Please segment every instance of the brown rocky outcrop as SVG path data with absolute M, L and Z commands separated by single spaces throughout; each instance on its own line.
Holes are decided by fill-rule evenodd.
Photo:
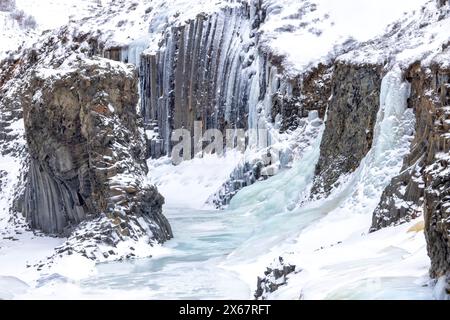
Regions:
M 300 95 L 302 98 L 302 106 L 307 112 L 317 110 L 321 119 L 324 119 L 327 110 L 328 104 L 332 89 L 332 78 L 334 70 L 333 65 L 325 65 L 321 63 L 316 67 L 312 69 L 309 73 L 307 73 L 302 82 L 302 88 Z
M 442 69 L 437 66 L 432 67 L 433 85 L 438 95 L 435 101 L 434 125 L 431 130 L 430 138 L 429 151 L 427 155 L 427 166 L 424 172 L 425 190 L 425 210 L 424 214 L 425 218 L 425 233 L 428 245 L 428 252 L 432 263 L 430 272 L 432 277 L 439 277 L 450 273 L 450 68 Z
M 276 116 L 281 115 L 281 121 L 280 132 L 285 132 L 289 130 L 295 130 L 299 125 L 302 118 L 307 118 L 310 111 L 317 111 L 320 118 L 324 119 L 328 103 L 328 99 L 331 94 L 331 82 L 333 71 L 333 67 L 328 65 L 321 64 L 310 70 L 306 73 L 292 78 L 283 78 L 281 82 L 285 82 L 290 89 L 290 93 L 277 92 L 272 98 L 272 108 L 271 106 L 272 121 L 275 122 Z M 283 70 L 281 64 L 275 64 L 276 59 L 272 58 L 271 62 L 277 69 L 281 76 Z
M 431 67 L 423 67 L 419 62 L 412 65 L 406 73 L 407 80 L 411 83 L 412 89 L 411 96 L 409 100 L 410 107 L 414 108 L 416 119 L 416 132 L 410 153 L 404 161 L 403 169 L 399 176 L 395 177 L 383 194 L 380 203 L 375 211 L 371 231 L 375 231 L 387 226 L 395 225 L 412 219 L 424 214 L 425 222 L 425 234 L 428 245 L 428 252 L 432 263 L 430 273 L 432 277 L 441 277 L 450 271 L 450 248 L 449 244 L 450 226 L 450 173 L 449 169 L 450 151 L 450 69 L 434 63 Z

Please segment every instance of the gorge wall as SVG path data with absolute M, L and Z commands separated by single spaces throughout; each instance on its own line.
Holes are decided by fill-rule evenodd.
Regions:
M 68 233 L 64 231 L 103 212 L 110 217 L 116 226 L 118 233 L 126 236 L 130 235 L 128 220 L 142 218 L 152 230 L 154 237 L 163 241 L 170 237 L 170 228 L 162 215 L 163 198 L 154 187 L 144 185 L 142 180 L 148 171 L 145 161 L 146 144 L 138 124 L 139 119 L 135 110 L 138 101 L 137 88 L 137 78 L 132 69 L 126 70 L 116 66 L 94 62 L 75 66 L 75 71 L 45 78 L 38 77 L 30 79 L 27 96 L 34 93 L 32 101 L 24 104 L 24 119 L 29 152 L 31 157 L 24 203 L 24 213 L 33 227 L 54 234 Z M 162 222 L 156 225 L 153 221 Z
M 155 132 L 154 138 L 151 142 L 151 152 L 153 157 L 170 154 L 172 147 L 171 136 L 172 130 L 183 128 L 188 130 L 193 134 L 196 128 L 203 132 L 209 129 L 218 129 L 226 136 L 226 130 L 269 129 L 273 126 L 281 132 L 298 127 L 298 119 L 307 117 L 309 111 L 318 110 L 322 118 L 325 111 L 323 105 L 316 106 L 313 102 L 302 103 L 303 77 L 290 77 L 286 75 L 281 64 L 282 58 L 259 46 L 259 27 L 264 21 L 266 14 L 261 2 L 255 1 L 250 4 L 244 2 L 237 6 L 232 6 L 210 15 L 202 14 L 180 26 L 172 27 L 166 31 L 158 49 L 144 52 L 140 65 L 141 90 L 142 96 L 141 107 L 147 127 Z M 271 145 L 270 131 L 266 136 L 247 137 L 247 145 L 253 146 Z M 310 91 L 316 90 L 316 94 L 323 90 L 311 82 L 319 78 L 328 70 L 322 65 L 309 76 Z M 279 125 L 275 125 L 277 117 L 281 117 Z M 199 123 L 201 127 L 195 128 L 195 122 Z
M 138 78 L 134 66 L 90 56 L 94 51 L 90 35 L 78 35 L 72 39 L 72 30 L 63 29 L 40 47 L 27 52 L 16 61 L 12 60 L 5 63 L 12 76 L 4 78 L 4 95 L 1 101 L 2 110 L 20 110 L 19 121 L 23 111 L 25 144 L 18 157 L 24 160 L 23 181 L 19 186 L 13 210 L 22 212 L 31 227 L 47 234 L 69 237 L 68 241 L 60 248 L 59 252 L 77 251 L 94 260 L 106 258 L 118 254 L 114 248 L 123 240 L 163 242 L 173 237 L 170 225 L 162 213 L 163 198 L 154 186 L 148 184 L 146 178 L 148 171 L 146 162 L 147 148 L 142 119 L 137 112 L 138 96 Z M 63 56 L 52 54 L 60 46 L 65 48 Z M 103 245 L 107 252 L 97 251 L 99 243 Z M 26 84 L 19 87 L 18 82 Z
M 221 10 L 213 14 L 200 14 L 194 19 L 166 31 L 158 49 L 144 51 L 140 60 L 141 110 L 150 134 L 150 154 L 155 158 L 170 154 L 176 141 L 171 141 L 173 129 L 186 129 L 190 132 L 192 141 L 192 155 L 197 155 L 199 149 L 206 141 L 195 141 L 194 132 L 204 133 L 207 129 L 219 129 L 223 134 L 224 140 L 232 136 L 233 145 L 225 147 L 232 148 L 239 144 L 236 137 L 238 131 L 255 130 L 245 135 L 244 149 L 253 149 L 261 153 L 239 165 L 212 200 L 217 207 L 226 206 L 237 191 L 257 181 L 268 177 L 264 172 L 264 167 L 282 168 L 292 161 L 292 153 L 270 148 L 275 144 L 280 133 L 291 132 L 307 124 L 300 119 L 307 119 L 311 112 L 323 119 L 327 102 L 317 98 L 330 95 L 331 66 L 320 65 L 304 75 L 290 76 L 286 73 L 282 64 L 284 57 L 278 56 L 260 44 L 260 25 L 265 21 L 266 11 L 262 1 L 255 1 L 250 4 L 244 2 Z M 277 160 L 267 159 L 267 153 L 276 153 Z
M 334 66 L 331 88 L 331 97 L 328 103 L 328 110 L 324 133 L 320 147 L 321 153 L 316 169 L 316 177 L 311 192 L 312 196 L 328 195 L 341 176 L 348 174 L 357 169 L 361 161 L 372 147 L 373 133 L 380 102 L 380 93 L 382 74 L 382 67 L 375 65 L 360 65 L 337 62 Z M 324 100 L 325 96 L 318 99 Z
M 250 97 L 249 93 L 255 71 L 252 66 L 256 57 L 255 45 L 258 37 L 252 30 L 256 28 L 263 17 L 254 9 L 251 13 L 248 4 L 237 7 L 232 7 L 212 15 L 200 15 L 183 25 L 170 28 L 165 34 L 161 48 L 156 52 L 143 55 L 140 68 L 142 100 L 142 110 L 145 121 L 159 135 L 152 141 L 151 150 L 153 157 L 170 154 L 172 146 L 171 137 L 172 130 L 183 128 L 188 130 L 193 134 L 195 121 L 201 122 L 201 130 L 216 129 L 223 131 L 230 128 L 246 129 L 248 125 L 248 104 Z
M 412 90 L 409 102 L 416 115 L 416 133 L 409 156 L 404 160 L 403 169 L 399 176 L 395 177 L 383 194 L 382 198 L 375 212 L 371 230 L 375 231 L 387 226 L 395 225 L 415 218 L 423 214 L 425 219 L 425 235 L 427 239 L 429 253 L 432 263 L 430 272 L 433 277 L 437 278 L 448 274 L 450 270 L 449 222 L 450 206 L 450 178 L 448 166 L 450 149 L 449 133 L 450 127 L 450 98 L 449 69 L 436 64 L 429 67 L 423 67 L 419 62 L 410 67 L 406 74 L 407 80 L 411 82 Z

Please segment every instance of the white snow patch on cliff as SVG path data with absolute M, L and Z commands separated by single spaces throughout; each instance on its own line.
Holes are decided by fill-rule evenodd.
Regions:
M 373 214 L 383 191 L 393 177 L 400 172 L 403 158 L 409 151 L 409 147 L 414 135 L 414 116 L 406 104 L 410 89 L 408 83 L 402 83 L 402 71 L 397 67 L 385 76 L 382 83 L 379 111 L 375 128 L 373 147 L 354 173 L 342 179 L 342 184 L 326 199 L 311 202 L 283 214 L 283 208 L 279 203 L 288 203 L 278 198 L 274 191 L 258 204 L 259 210 L 267 210 L 272 213 L 271 224 L 261 226 L 257 233 L 233 253 L 223 265 L 237 272 L 250 284 L 255 282 L 255 270 L 262 272 L 275 259 L 282 255 L 286 263 L 292 264 L 303 271 L 289 276 L 287 285 L 268 297 L 286 299 L 320 299 L 395 298 L 428 299 L 432 297 L 432 288 L 421 286 L 429 280 L 427 276 L 430 263 L 427 256 L 425 239 L 422 230 L 409 232 L 420 220 L 395 228 L 386 229 L 376 233 L 368 234 Z M 266 182 L 268 186 L 285 185 L 285 193 L 315 167 L 307 169 L 308 163 L 300 162 L 288 175 L 277 176 Z M 233 203 L 234 207 L 242 207 L 259 197 L 261 193 L 259 184 L 248 188 L 236 196 Z
M 383 64 L 390 61 L 391 65 L 399 64 L 406 68 L 411 64 L 419 60 L 423 66 L 429 65 L 432 63 L 449 64 L 450 60 L 447 49 L 450 42 L 450 8 L 448 4 L 438 9 L 437 6 L 437 1 L 432 0 L 427 2 L 425 5 L 406 15 L 396 22 L 391 25 L 386 34 L 381 35 L 363 45 L 355 50 L 349 52 L 339 57 L 340 60 L 350 61 L 354 63 L 370 63 Z
M 275 1 L 266 0 L 269 9 L 267 21 L 262 28 L 264 33 L 263 39 L 268 42 L 268 46 L 277 54 L 287 57 L 287 63 L 293 73 L 301 72 L 317 62 L 328 62 L 338 54 L 350 48 L 357 42 L 367 41 L 385 32 L 386 27 L 391 23 L 399 19 L 407 12 L 419 9 L 427 0 L 396 1 L 386 0 L 375 1 L 369 0 L 327 0 L 293 1 L 289 0 Z

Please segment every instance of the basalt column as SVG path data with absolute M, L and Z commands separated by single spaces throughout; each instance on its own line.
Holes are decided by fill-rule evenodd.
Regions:
M 195 122 L 200 123 L 200 130 L 217 129 L 224 131 L 228 129 L 248 129 L 248 102 L 251 89 L 251 84 L 256 72 L 253 66 L 257 53 L 256 47 L 257 35 L 254 31 L 259 25 L 260 18 L 258 12 L 253 12 L 248 5 L 224 9 L 213 15 L 199 15 L 194 19 L 180 26 L 174 27 L 167 31 L 159 49 L 153 53 L 143 55 L 140 68 L 142 100 L 141 106 L 147 127 L 156 134 L 152 142 L 152 156 L 171 153 L 171 134 L 174 129 L 189 129 L 193 135 Z
M 108 241 L 113 243 L 122 237 L 137 237 L 144 234 L 157 241 L 164 241 L 171 237 L 170 227 L 162 212 L 163 198 L 153 186 L 147 184 L 145 178 L 148 171 L 146 164 L 146 148 L 141 119 L 136 113 L 136 106 L 138 102 L 137 75 L 131 67 L 119 63 L 98 59 L 80 61 L 69 70 L 35 71 L 31 76 L 21 96 L 23 105 L 26 136 L 30 158 L 30 164 L 22 210 L 32 227 L 50 234 L 67 235 L 82 221 L 105 217 L 111 227 L 100 227 L 101 233 L 107 233 Z

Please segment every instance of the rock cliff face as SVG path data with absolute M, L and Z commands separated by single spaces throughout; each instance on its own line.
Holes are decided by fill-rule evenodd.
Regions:
M 296 270 L 296 266 L 288 263 L 285 263 L 282 257 L 279 257 L 277 262 L 272 263 L 271 267 L 268 267 L 264 273 L 264 278 L 257 277 L 257 288 L 255 292 L 254 296 L 256 300 L 263 300 L 267 299 L 268 295 L 278 290 L 282 286 L 287 284 L 287 277 L 294 272 L 298 273 L 302 270 Z
M 450 138 L 449 134 L 450 126 L 450 70 L 439 65 L 435 64 L 428 68 L 416 63 L 406 73 L 407 80 L 411 82 L 412 91 L 409 103 L 416 113 L 416 135 L 409 155 L 404 161 L 404 166 L 400 175 L 394 178 L 389 186 L 385 191 L 375 212 L 372 227 L 372 231 L 388 226 L 398 224 L 419 216 L 423 213 L 425 218 L 425 233 L 428 245 L 428 250 L 432 263 L 430 272 L 432 277 L 441 277 L 450 271 L 450 249 L 449 242 L 450 226 L 449 222 L 450 212 L 450 178 L 449 169 Z
M 432 277 L 440 277 L 450 273 L 450 158 L 450 68 L 443 69 L 438 66 L 431 67 L 433 78 L 433 89 L 436 90 L 437 95 L 434 106 L 433 114 L 435 122 L 431 130 L 429 151 L 427 155 L 427 166 L 425 170 L 425 234 L 427 239 L 429 255 L 432 263 L 431 270 Z M 450 54 L 449 49 L 446 54 Z
M 261 150 L 257 155 L 252 157 L 237 167 L 232 173 L 230 177 L 210 200 L 217 208 L 222 208 L 229 204 L 236 193 L 243 188 L 251 185 L 257 181 L 268 179 L 272 174 L 276 174 L 278 170 L 288 168 L 294 160 L 301 158 L 304 150 L 319 136 L 331 91 L 331 82 L 333 67 L 320 65 L 304 75 L 292 78 L 280 76 L 283 72 L 281 67 L 271 66 L 273 80 L 268 81 L 267 89 L 264 97 L 259 103 L 266 108 L 268 116 L 267 120 L 272 126 L 272 130 L 288 137 L 287 149 L 284 142 L 281 149 L 277 144 L 277 138 L 270 141 L 268 147 Z M 265 161 L 264 155 L 268 153 L 274 155 L 278 160 L 274 163 L 270 161 Z M 277 59 L 271 57 L 272 61 Z
M 256 58 L 255 45 L 258 37 L 252 30 L 256 28 L 261 20 L 261 12 L 251 11 L 248 5 L 227 8 L 213 15 L 198 15 L 196 19 L 189 21 L 185 24 L 169 29 L 165 34 L 163 42 L 157 52 L 143 55 L 140 68 L 142 100 L 142 108 L 145 120 L 158 135 L 152 144 L 152 153 L 154 157 L 172 152 L 171 134 L 174 129 L 187 128 L 193 134 L 195 121 L 201 122 L 201 130 L 214 129 L 223 130 L 237 128 L 246 130 L 248 121 L 248 105 L 250 88 L 256 71 L 251 67 Z
M 245 142 L 246 148 L 260 150 L 261 154 L 241 164 L 232 174 L 213 198 L 217 207 L 226 206 L 237 191 L 269 176 L 261 172 L 266 167 L 282 168 L 292 160 L 292 155 L 271 148 L 280 133 L 289 133 L 304 125 L 311 111 L 323 119 L 327 101 L 319 98 L 330 96 L 331 69 L 322 64 L 306 75 L 288 76 L 282 66 L 283 57 L 276 55 L 259 43 L 259 27 L 264 21 L 266 13 L 261 3 L 255 0 L 250 4 L 244 3 L 219 10 L 215 13 L 198 15 L 195 19 L 169 29 L 164 33 L 164 38 L 157 49 L 143 54 L 140 62 L 141 106 L 147 129 L 151 131 L 150 148 L 151 156 L 157 158 L 163 155 L 170 155 L 174 142 L 170 141 L 174 129 L 188 129 L 192 136 L 192 149 L 202 144 L 194 140 L 195 130 L 203 133 L 209 129 L 218 129 L 228 138 L 227 132 L 252 130 L 256 133 L 246 135 Z M 275 152 L 281 163 L 268 163 L 263 159 L 268 152 Z
M 449 0 L 437 0 L 438 4 L 438 6 L 442 7 L 443 6 L 449 3 Z
M 403 167 L 400 174 L 394 178 L 383 194 L 380 203 L 374 213 L 371 231 L 375 231 L 388 226 L 395 225 L 410 220 L 419 216 L 423 213 L 424 190 L 425 186 L 422 173 L 424 168 L 429 141 L 428 133 L 433 123 L 428 110 L 425 106 L 430 104 L 430 97 L 424 94 L 431 86 L 431 78 L 427 77 L 420 66 L 420 64 L 415 64 L 407 73 L 407 80 L 411 82 L 411 96 L 409 100 L 409 107 L 414 108 L 415 114 L 417 119 L 416 124 L 416 134 L 411 146 L 411 151 L 404 161 Z
M 321 153 L 316 169 L 316 176 L 312 190 L 312 196 L 328 195 L 341 176 L 353 172 L 359 165 L 372 146 L 373 132 L 378 110 L 382 75 L 380 66 L 374 65 L 358 65 L 336 62 L 334 69 L 331 87 L 331 98 L 328 104 L 328 110 L 325 130 L 321 145 Z
M 108 249 L 108 253 L 96 250 L 98 243 L 110 248 L 116 247 L 120 241 L 130 239 L 137 241 L 145 238 L 149 242 L 164 242 L 172 237 L 170 225 L 162 213 L 163 198 L 154 186 L 149 185 L 146 178 L 148 171 L 146 163 L 147 148 L 142 119 L 137 113 L 138 97 L 138 76 L 133 66 L 98 58 L 92 58 L 90 54 L 95 51 L 86 35 L 72 39 L 68 30 L 62 30 L 57 36 L 51 37 L 42 46 L 25 53 L 19 60 L 10 62 L 6 65 L 13 75 L 2 80 L 7 84 L 1 108 L 23 111 L 27 148 L 23 148 L 25 186 L 15 202 L 15 210 L 22 212 L 33 229 L 38 229 L 47 234 L 70 237 L 68 241 L 58 252 L 77 251 L 92 259 L 105 258 L 118 253 Z M 62 56 L 53 53 L 61 45 L 64 49 Z
M 146 186 L 143 180 L 148 171 L 145 161 L 146 145 L 136 112 L 136 106 L 138 102 L 136 74 L 132 70 L 100 61 L 93 61 L 76 64 L 73 71 L 48 76 L 38 73 L 29 81 L 27 96 L 33 98 L 24 105 L 24 118 L 28 148 L 31 158 L 23 209 L 25 215 L 33 227 L 49 233 L 58 234 L 66 233 L 83 221 L 104 213 L 116 224 L 117 232 L 125 236 L 130 235 L 128 220 L 142 218 L 150 228 L 155 238 L 166 241 L 170 236 L 170 229 L 161 214 L 163 199 L 154 187 Z M 160 226 L 153 221 L 163 222 Z
M 292 78 L 282 75 L 284 71 L 282 67 L 276 64 L 277 60 L 283 58 L 277 57 L 271 57 L 272 65 L 277 66 L 275 70 L 277 75 L 280 79 L 281 85 L 276 91 L 272 92 L 270 99 L 264 99 L 271 102 L 267 108 L 270 110 L 271 120 L 274 124 L 280 116 L 279 132 L 290 132 L 298 128 L 301 123 L 301 119 L 307 118 L 311 112 L 317 112 L 317 116 L 321 119 L 324 119 L 328 104 L 328 99 L 331 95 L 332 77 L 334 70 L 334 66 L 321 64 L 322 63 L 301 75 Z M 287 88 L 284 92 L 281 88 Z

